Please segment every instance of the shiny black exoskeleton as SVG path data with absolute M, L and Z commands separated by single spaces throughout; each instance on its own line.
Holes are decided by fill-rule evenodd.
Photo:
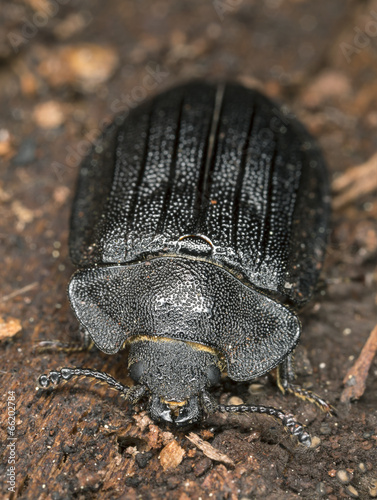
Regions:
M 218 405 L 208 391 L 224 370 L 232 380 L 245 381 L 263 375 L 279 365 L 278 383 L 281 389 L 313 401 L 328 410 L 328 405 L 319 397 L 293 385 L 291 354 L 299 339 L 301 328 L 295 310 L 309 299 L 316 285 L 324 256 L 329 214 L 329 187 L 324 161 L 312 139 L 301 125 L 257 91 L 234 84 L 211 84 L 195 82 L 166 91 L 134 109 L 126 119 L 119 117 L 106 131 L 81 166 L 71 222 L 70 247 L 72 260 L 79 268 L 69 283 L 69 299 L 78 319 L 95 345 L 110 355 L 129 345 L 130 349 L 128 365 L 136 386 L 127 388 L 106 374 L 87 369 L 67 368 L 39 377 L 42 386 L 81 374 L 105 381 L 122 392 L 133 403 L 148 393 L 152 418 L 181 425 L 195 421 L 216 410 L 266 412 L 278 418 L 307 445 L 310 437 L 291 416 L 273 408 L 249 405 L 233 406 Z

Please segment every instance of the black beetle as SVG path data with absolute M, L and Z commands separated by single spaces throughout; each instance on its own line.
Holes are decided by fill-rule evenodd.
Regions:
M 167 91 L 140 105 L 125 118 L 119 117 L 107 129 L 81 166 L 71 222 L 70 249 L 72 260 L 79 268 L 70 281 L 68 292 L 71 305 L 88 338 L 103 352 L 112 354 L 129 345 L 128 367 L 136 386 L 127 388 L 107 374 L 88 369 L 66 368 L 40 376 L 41 387 L 77 376 L 94 377 L 121 391 L 133 404 L 148 393 L 150 413 L 153 419 L 182 425 L 200 420 L 207 413 L 217 411 L 266 413 L 276 417 L 304 444 L 310 445 L 310 436 L 293 417 L 273 408 L 256 405 L 218 405 L 207 389 L 218 382 L 223 371 L 234 381 L 249 381 L 278 367 L 278 384 L 283 392 L 287 391 L 314 402 L 329 412 L 332 408 L 318 396 L 293 385 L 294 373 L 290 356 L 300 337 L 300 323 L 295 311 L 309 299 L 316 285 L 324 256 L 329 218 L 329 184 L 324 160 L 306 129 L 259 92 L 234 84 L 213 84 L 194 82 Z

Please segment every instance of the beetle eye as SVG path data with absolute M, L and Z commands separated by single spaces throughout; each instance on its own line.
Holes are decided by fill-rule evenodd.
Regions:
M 139 382 L 141 377 L 143 374 L 145 370 L 145 363 L 142 361 L 138 361 L 131 365 L 129 372 L 129 373 L 131 377 L 135 382 Z
M 211 365 L 207 370 L 207 378 L 210 384 L 210 385 L 214 385 L 220 381 L 221 373 L 219 369 L 215 365 Z

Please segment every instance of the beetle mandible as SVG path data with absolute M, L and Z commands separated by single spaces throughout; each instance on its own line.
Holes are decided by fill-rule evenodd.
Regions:
M 70 251 L 72 260 L 78 267 L 69 284 L 68 293 L 72 307 L 89 340 L 103 352 L 113 354 L 129 346 L 128 366 L 135 385 L 129 389 L 106 373 L 80 368 L 64 368 L 39 377 L 41 387 L 77 376 L 86 376 L 101 380 L 118 390 L 133 404 L 148 394 L 150 415 L 155 420 L 182 425 L 194 422 L 215 411 L 266 413 L 275 417 L 305 445 L 310 445 L 310 436 L 292 416 L 277 409 L 258 405 L 223 405 L 216 402 L 208 389 L 219 381 L 222 371 L 235 381 L 250 381 L 278 367 L 278 385 L 283 392 L 291 392 L 331 411 L 331 407 L 318 396 L 293 384 L 292 353 L 300 337 L 301 327 L 296 312 L 310 298 L 316 285 L 324 257 L 330 208 L 327 172 L 323 158 L 312 138 L 298 121 L 282 112 L 274 103 L 257 91 L 233 83 L 219 84 L 192 82 L 164 92 L 137 107 L 125 118 L 119 117 L 108 127 L 81 166 L 71 220 Z

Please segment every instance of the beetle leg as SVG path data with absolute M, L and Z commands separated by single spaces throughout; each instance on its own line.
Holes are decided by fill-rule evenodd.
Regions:
M 293 361 L 293 354 L 290 354 L 279 366 L 277 372 L 277 385 L 283 394 L 289 393 L 306 401 L 308 401 L 316 405 L 326 412 L 332 415 L 336 415 L 336 410 L 325 400 L 315 393 L 305 389 L 298 385 L 294 384 L 295 377 L 295 373 Z
M 87 329 L 84 327 L 80 325 L 80 330 L 79 328 L 81 342 L 83 347 L 82 350 L 92 350 L 95 346 L 95 345 Z
M 211 414 L 215 413 L 218 409 L 218 404 L 214 397 L 208 392 L 209 391 L 203 390 L 201 395 L 201 399 L 202 405 L 206 413 Z
M 74 353 L 93 350 L 95 347 L 95 345 L 86 329 L 80 326 L 80 336 L 81 342 L 73 344 L 54 340 L 55 341 L 42 341 L 37 344 L 36 348 L 38 353 L 48 352 L 55 351 L 69 353 Z
M 42 341 L 37 344 L 36 348 L 38 353 L 49 352 L 53 351 L 56 352 L 63 352 L 68 354 L 73 353 L 81 352 L 89 350 L 92 350 L 95 346 L 93 342 L 87 345 L 83 344 L 73 344 L 65 343 L 58 341 Z
M 125 396 L 126 400 L 131 402 L 134 405 L 143 397 L 147 390 L 145 386 L 141 385 L 137 385 L 130 388 Z
M 294 381 L 295 381 L 296 377 L 294 366 L 293 354 L 291 352 L 285 359 L 278 367 L 277 372 L 277 379 L 276 383 L 283 394 L 287 391 L 289 386 L 293 385 Z
M 256 405 L 226 405 L 218 404 L 218 411 L 223 412 L 229 412 L 236 413 L 245 412 L 267 414 L 280 420 L 283 425 L 289 433 L 297 437 L 299 441 L 307 447 L 311 447 L 311 439 L 309 434 L 304 429 L 303 425 L 296 421 L 292 414 L 285 414 L 285 413 L 275 408 Z

